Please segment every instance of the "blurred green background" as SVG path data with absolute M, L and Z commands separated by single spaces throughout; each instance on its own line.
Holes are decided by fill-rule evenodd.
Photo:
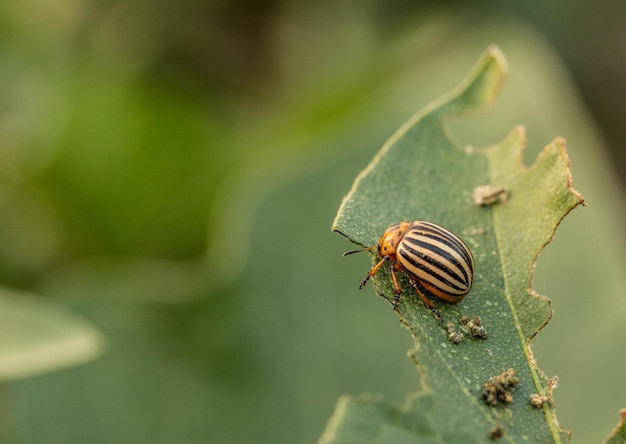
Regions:
M 561 377 L 555 397 L 560 424 L 575 431 L 573 442 L 600 442 L 617 422 L 619 408 L 626 407 L 625 247 L 624 224 L 626 65 L 626 3 L 617 1 L 417 2 L 380 0 L 327 2 L 158 0 L 25 0 L 0 4 L 0 441 L 10 443 L 238 443 L 316 442 L 342 393 L 380 392 L 395 404 L 420 386 L 407 353 L 413 342 L 388 305 L 371 290 L 356 289 L 370 262 L 340 257 L 352 245 L 329 230 L 338 205 L 355 177 L 393 132 L 414 113 L 458 83 L 489 43 L 499 44 L 509 61 L 511 74 L 494 109 L 482 116 L 450 124 L 459 141 L 478 146 L 499 142 L 517 123 L 527 125 L 526 164 L 555 136 L 566 137 L 576 187 L 590 204 L 569 214 L 537 264 L 535 290 L 552 298 L 556 316 L 532 344 L 536 359 L 547 375 Z

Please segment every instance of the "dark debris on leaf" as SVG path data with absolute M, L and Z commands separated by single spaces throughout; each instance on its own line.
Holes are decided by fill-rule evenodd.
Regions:
M 477 339 L 486 339 L 488 335 L 485 327 L 483 326 L 481 318 L 475 316 L 470 319 L 468 316 L 463 316 L 460 320 L 461 325 L 463 325 L 470 336 Z
M 448 322 L 446 325 L 447 335 L 448 340 L 454 344 L 458 344 L 463 341 L 464 337 L 462 333 L 458 332 L 452 322 Z
M 519 383 L 519 379 L 516 375 L 514 368 L 510 368 L 503 371 L 499 374 L 490 378 L 483 386 L 482 393 L 482 397 L 489 406 L 496 406 L 499 400 L 505 403 L 510 403 L 514 400 L 510 391 Z
M 503 437 L 505 433 L 505 430 L 499 425 L 493 425 L 495 426 L 491 427 L 488 433 L 488 438 L 492 440 L 495 440 Z

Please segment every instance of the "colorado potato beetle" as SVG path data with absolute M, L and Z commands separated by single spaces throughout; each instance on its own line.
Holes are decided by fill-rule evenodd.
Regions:
M 470 249 L 457 235 L 434 223 L 425 221 L 413 221 L 396 223 L 387 228 L 380 238 L 376 246 L 345 252 L 343 256 L 362 251 L 378 249 L 379 262 L 373 266 L 361 283 L 359 288 L 363 288 L 371 277 L 387 262 L 391 264 L 390 270 L 396 296 L 393 302 L 394 309 L 399 302 L 402 291 L 395 272 L 403 271 L 408 275 L 410 284 L 415 290 L 420 298 L 438 320 L 443 319 L 432 302 L 420 291 L 424 289 L 436 297 L 448 303 L 456 303 L 463 299 L 472 287 L 474 275 L 474 260 Z

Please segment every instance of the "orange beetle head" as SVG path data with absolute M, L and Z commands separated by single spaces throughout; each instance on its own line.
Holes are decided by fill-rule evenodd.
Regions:
M 395 257 L 397 246 L 411 226 L 411 222 L 400 222 L 388 227 L 381 237 L 378 242 L 378 252 L 381 257 L 388 256 L 390 261 L 393 262 L 397 261 Z

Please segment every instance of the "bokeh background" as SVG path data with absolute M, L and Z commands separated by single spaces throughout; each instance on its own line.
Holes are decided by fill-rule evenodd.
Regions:
M 329 230 L 335 212 L 353 180 L 390 135 L 415 112 L 456 85 L 491 42 L 500 45 L 512 71 L 495 106 L 486 115 L 450 124 L 459 141 L 477 146 L 499 142 L 518 123 L 528 127 L 527 165 L 554 136 L 567 138 L 575 185 L 590 205 L 570 213 L 537 264 L 534 288 L 554 300 L 555 317 L 532 344 L 538 363 L 547 375 L 561 377 L 555 397 L 560 424 L 575 431 L 573 442 L 600 442 L 618 421 L 618 409 L 626 406 L 626 294 L 624 221 L 626 72 L 626 3 L 618 1 L 411 2 L 382 0 L 322 2 L 191 0 L 26 0 L 0 3 L 0 382 L 0 441 L 8 443 L 239 443 L 316 442 L 342 393 L 378 392 L 395 404 L 420 386 L 406 351 L 414 344 L 388 305 L 370 289 L 360 292 L 356 288 L 369 263 L 366 257 L 341 258 L 351 244 Z

